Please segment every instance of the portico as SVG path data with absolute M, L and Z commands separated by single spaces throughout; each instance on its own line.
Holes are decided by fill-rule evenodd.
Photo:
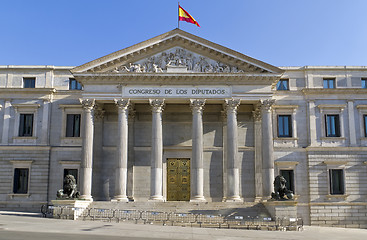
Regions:
M 176 29 L 164 35 L 109 55 L 73 69 L 72 74 L 85 87 L 80 100 L 83 106 L 84 126 L 82 138 L 83 154 L 81 165 L 81 194 L 87 199 L 92 199 L 92 172 L 104 175 L 93 178 L 101 180 L 93 185 L 95 193 L 107 191 L 114 201 L 166 201 L 168 192 L 167 167 L 167 159 L 183 158 L 190 163 L 189 180 L 190 198 L 191 202 L 220 201 L 244 201 L 262 198 L 267 199 L 272 191 L 272 181 L 274 174 L 274 166 L 272 154 L 272 126 L 270 110 L 272 105 L 272 88 L 283 72 L 277 68 Z M 93 157 L 93 110 L 96 105 L 103 106 L 104 117 L 103 128 L 104 141 L 98 155 Z M 94 172 L 91 166 L 101 166 L 112 170 L 100 169 Z M 181 186 L 179 179 L 171 179 L 177 182 L 178 192 Z M 108 184 L 102 184 L 108 172 Z M 106 199 L 105 195 L 99 194 L 98 199 Z M 256 139 L 261 135 L 261 141 Z

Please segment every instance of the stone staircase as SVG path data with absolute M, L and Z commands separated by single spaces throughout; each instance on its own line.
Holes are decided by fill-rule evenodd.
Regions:
M 139 211 L 147 211 L 183 213 L 199 214 L 208 215 L 220 215 L 224 217 L 229 218 L 237 216 L 241 216 L 246 219 L 256 219 L 254 218 L 262 219 L 271 217 L 269 213 L 266 209 L 263 204 L 259 203 L 251 202 L 236 203 L 226 202 L 214 202 L 200 203 L 178 201 L 166 202 L 121 202 L 99 201 L 94 201 L 88 208 L 105 209 L 132 210 Z

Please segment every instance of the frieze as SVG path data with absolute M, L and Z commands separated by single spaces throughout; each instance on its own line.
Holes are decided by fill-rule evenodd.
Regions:
M 206 57 L 199 55 L 182 48 L 176 47 L 166 51 L 143 60 L 117 67 L 109 71 L 115 73 L 156 73 L 169 72 L 169 69 L 172 68 L 182 67 L 188 72 L 199 73 L 197 72 L 208 73 L 243 73 L 243 70 L 239 69 L 235 66 L 231 66 L 218 61 L 215 61 Z

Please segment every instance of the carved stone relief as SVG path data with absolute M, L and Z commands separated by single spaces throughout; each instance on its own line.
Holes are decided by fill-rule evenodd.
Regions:
M 116 68 L 110 71 L 116 73 L 125 73 L 127 72 L 142 73 L 146 72 L 153 73 L 167 72 L 167 68 L 174 67 L 186 67 L 187 72 L 194 72 L 217 73 L 241 73 L 244 71 L 239 69 L 235 66 L 231 66 L 218 61 L 213 60 L 189 51 L 179 47 L 175 47 L 164 52 L 157 54 L 146 59 L 141 60 L 134 63 L 130 63 Z

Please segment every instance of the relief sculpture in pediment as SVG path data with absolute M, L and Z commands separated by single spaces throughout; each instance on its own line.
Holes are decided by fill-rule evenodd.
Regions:
M 235 66 L 231 66 L 218 61 L 213 60 L 186 50 L 182 48 L 176 47 L 161 53 L 157 54 L 146 59 L 140 60 L 139 61 L 118 67 L 117 67 L 110 71 L 116 73 L 126 73 L 130 72 L 135 73 L 155 73 L 170 72 L 169 69 L 176 68 L 180 68 L 185 70 L 185 72 L 192 72 L 196 73 L 200 72 L 207 73 L 240 73 L 244 71 L 239 69 Z

